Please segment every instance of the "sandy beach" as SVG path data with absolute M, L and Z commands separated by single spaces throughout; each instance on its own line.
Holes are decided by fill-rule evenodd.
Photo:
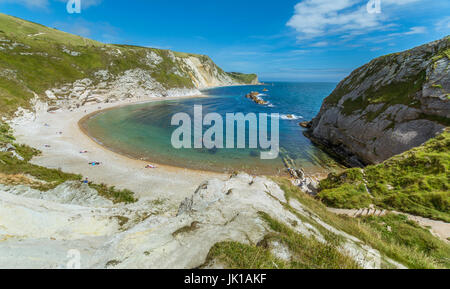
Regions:
M 138 198 L 164 199 L 171 205 L 176 206 L 195 191 L 201 183 L 212 178 L 227 179 L 228 175 L 210 172 L 192 170 L 156 164 L 157 169 L 146 169 L 147 162 L 136 160 L 113 152 L 98 144 L 83 132 L 79 125 L 81 119 L 100 110 L 109 109 L 123 105 L 136 104 L 143 101 L 128 100 L 109 104 L 95 104 L 84 106 L 72 111 L 64 110 L 49 113 L 44 109 L 39 109 L 34 117 L 17 119 L 12 125 L 18 142 L 26 144 L 42 151 L 42 155 L 32 159 L 32 163 L 50 168 L 61 168 L 64 172 L 80 174 L 96 183 L 103 183 L 123 189 L 129 189 L 136 193 Z M 186 97 L 173 97 L 169 98 L 156 98 L 145 102 L 150 102 L 184 98 Z M 93 161 L 101 162 L 100 166 L 94 167 L 88 164 Z M 88 151 L 82 155 L 80 151 Z M 201 95 L 196 97 L 206 97 Z
M 147 162 L 136 160 L 109 150 L 96 142 L 87 135 L 80 126 L 81 120 L 101 111 L 121 106 L 142 103 L 142 101 L 127 100 L 109 104 L 92 104 L 72 111 L 60 110 L 50 113 L 45 109 L 38 109 L 33 117 L 18 118 L 12 123 L 17 141 L 41 150 L 43 155 L 33 158 L 32 163 L 49 168 L 61 168 L 64 172 L 80 174 L 96 183 L 104 183 L 122 189 L 128 189 L 136 193 L 137 197 L 141 199 L 164 199 L 168 209 L 176 210 L 181 202 L 192 194 L 202 183 L 215 178 L 224 181 L 230 177 L 225 174 L 174 167 L 152 163 L 158 167 L 154 169 L 146 169 Z M 407 215 L 412 219 L 425 227 L 429 226 L 435 235 L 446 242 L 449 236 L 450 228 L 448 223 Z M 166 98 L 155 98 L 144 102 L 152 102 L 185 98 L 187 97 L 170 97 Z M 356 210 L 345 210 L 329 209 L 335 213 L 353 215 Z M 88 164 L 93 161 L 100 162 L 100 166 L 92 166 Z M 189 97 L 206 97 L 202 95 Z M 81 155 L 80 151 L 88 151 Z

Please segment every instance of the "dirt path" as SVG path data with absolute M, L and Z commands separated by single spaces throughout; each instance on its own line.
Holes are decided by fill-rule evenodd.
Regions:
M 361 209 L 357 210 L 328 208 L 329 211 L 340 215 L 346 215 L 351 217 L 368 216 L 382 216 L 390 213 L 406 215 L 408 219 L 417 222 L 421 226 L 429 229 L 432 234 L 437 237 L 444 241 L 449 242 L 450 234 L 450 223 L 445 223 L 447 222 L 433 220 L 426 218 L 398 212 L 394 211 L 390 211 L 373 209 Z

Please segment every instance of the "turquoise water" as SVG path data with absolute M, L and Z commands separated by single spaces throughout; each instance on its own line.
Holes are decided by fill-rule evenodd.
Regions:
M 102 112 L 91 117 L 83 123 L 84 127 L 95 140 L 113 150 L 135 158 L 147 160 L 151 162 L 194 169 L 227 172 L 243 170 L 254 174 L 280 174 L 284 172 L 282 158 L 288 156 L 295 161 L 298 167 L 302 167 L 312 173 L 324 172 L 335 165 L 331 159 L 323 152 L 312 144 L 302 133 L 304 129 L 299 126 L 299 122 L 312 119 L 318 112 L 324 98 L 330 94 L 337 84 L 331 83 L 282 83 L 278 82 L 268 84 L 264 86 L 243 86 L 215 88 L 203 91 L 209 98 L 195 98 L 180 100 L 167 100 L 158 102 L 126 106 Z M 217 112 L 225 118 L 225 113 L 277 113 L 281 114 L 280 123 L 280 146 L 282 152 L 277 160 L 260 160 L 259 149 L 176 149 L 171 146 L 171 139 L 172 133 L 177 127 L 171 125 L 172 116 L 179 112 L 186 112 L 193 117 L 193 111 L 194 105 L 203 105 L 203 114 Z M 259 91 L 269 104 L 264 106 L 256 104 L 244 96 L 251 91 Z M 290 114 L 294 115 L 296 120 L 290 120 L 285 117 Z M 265 87 L 269 92 L 261 92 Z

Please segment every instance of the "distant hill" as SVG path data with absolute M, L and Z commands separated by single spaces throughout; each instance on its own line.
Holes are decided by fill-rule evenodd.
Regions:
M 258 83 L 258 76 L 224 72 L 207 56 L 137 46 L 104 44 L 93 40 L 60 31 L 4 14 L 0 14 L 0 113 L 10 114 L 19 107 L 29 107 L 30 101 L 36 96 L 49 101 L 66 100 L 68 104 L 78 106 L 90 101 L 106 101 L 128 97 L 143 98 L 151 96 L 165 96 L 175 89 L 192 90 L 215 86 Z

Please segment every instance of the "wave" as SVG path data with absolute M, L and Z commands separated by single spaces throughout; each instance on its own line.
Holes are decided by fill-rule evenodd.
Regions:
M 280 118 L 283 120 L 296 120 L 303 119 L 303 117 L 302 116 L 298 116 L 294 114 L 280 114 Z

